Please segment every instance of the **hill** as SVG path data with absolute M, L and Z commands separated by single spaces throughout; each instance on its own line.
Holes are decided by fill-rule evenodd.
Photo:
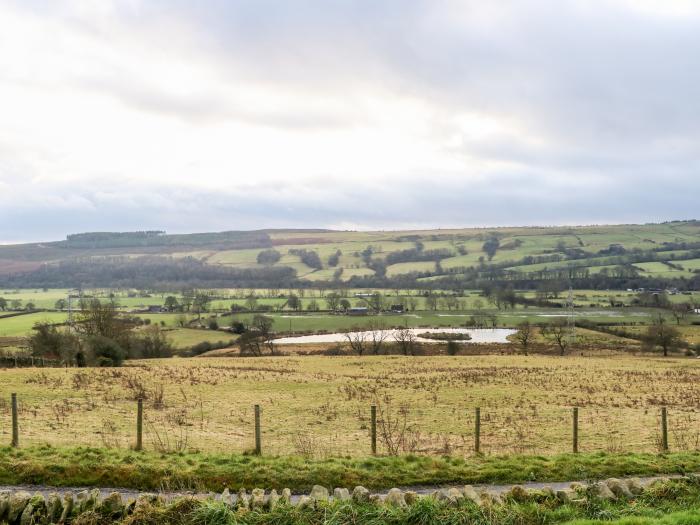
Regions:
M 342 286 L 378 287 L 405 286 L 435 288 L 476 287 L 487 281 L 508 281 L 517 287 L 534 288 L 544 282 L 572 284 L 577 287 L 596 288 L 660 287 L 697 288 L 700 278 L 700 220 L 638 225 L 479 228 L 367 232 L 306 229 L 241 231 L 173 235 L 160 231 L 132 232 L 96 232 L 69 235 L 64 241 L 0 246 L 0 287 L 18 287 L 135 286 L 144 288 L 189 286 L 230 287 Z

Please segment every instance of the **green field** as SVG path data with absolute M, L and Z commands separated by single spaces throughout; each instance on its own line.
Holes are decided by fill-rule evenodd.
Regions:
M 67 319 L 67 314 L 59 312 L 39 312 L 30 314 L 7 318 L 0 318 L 0 337 L 10 337 L 25 336 L 30 334 L 35 324 L 40 323 L 64 323 Z
M 572 266 L 587 268 L 593 273 L 599 273 L 602 265 L 612 268 L 621 263 L 620 255 L 638 258 L 641 253 L 653 251 L 656 258 L 633 262 L 643 277 L 693 277 L 693 270 L 700 269 L 700 258 L 688 248 L 700 249 L 700 222 L 689 221 L 641 225 L 612 225 L 569 227 L 475 228 L 431 230 L 366 232 L 352 231 L 311 231 L 277 230 L 266 233 L 270 247 L 230 249 L 213 242 L 208 245 L 205 239 L 212 234 L 191 237 L 196 247 L 176 243 L 159 248 L 132 247 L 80 249 L 57 243 L 0 246 L 0 276 L 23 266 L 32 269 L 43 263 L 52 263 L 86 255 L 130 257 L 159 254 L 179 259 L 190 257 L 208 264 L 236 268 L 265 268 L 256 260 L 260 252 L 271 247 L 279 252 L 281 258 L 273 265 L 293 268 L 298 278 L 313 281 L 331 281 L 336 271 L 342 269 L 341 282 L 356 276 L 374 275 L 374 270 L 369 267 L 363 252 L 371 250 L 373 260 L 385 260 L 390 254 L 415 249 L 419 242 L 421 251 L 443 250 L 435 260 L 407 260 L 388 265 L 387 276 L 392 277 L 414 272 L 436 272 L 435 263 L 439 258 L 443 272 L 456 268 L 475 268 L 485 264 L 510 265 L 509 269 L 523 274 L 566 268 Z M 303 263 L 294 250 L 309 250 L 318 253 L 322 267 L 316 270 Z M 33 296 L 38 307 L 50 307 L 59 296 L 50 292 L 40 292 Z M 490 259 L 483 244 L 490 238 L 498 238 L 499 246 Z M 559 259 L 548 262 L 527 262 L 524 258 L 553 257 Z M 131 298 L 122 302 L 126 306 L 137 306 L 144 303 Z M 682 266 L 684 270 L 675 270 L 660 261 L 669 261 Z M 337 266 L 330 266 L 329 257 L 340 252 Z M 622 247 L 613 254 L 604 252 L 612 248 Z M 574 255 L 577 250 L 586 256 Z

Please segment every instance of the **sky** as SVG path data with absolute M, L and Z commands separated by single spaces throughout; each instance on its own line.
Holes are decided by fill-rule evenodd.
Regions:
M 688 0 L 496 0 L 197 0 L 0 0 L 0 243 L 62 239 L 68 232 L 161 229 L 172 233 L 269 228 L 405 229 L 439 227 L 653 222 L 700 217 L 700 2 Z

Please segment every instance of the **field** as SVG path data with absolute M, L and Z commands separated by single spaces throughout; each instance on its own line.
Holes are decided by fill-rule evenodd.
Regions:
M 87 295 L 115 301 L 122 313 L 162 327 L 175 348 L 185 349 L 202 342 L 215 343 L 235 339 L 234 335 L 224 330 L 236 322 L 250 323 L 254 313 L 231 313 L 231 307 L 246 308 L 250 294 L 256 295 L 256 308 L 267 308 L 266 314 L 273 322 L 273 330 L 281 334 L 342 331 L 376 326 L 391 327 L 462 327 L 473 318 L 480 319 L 489 326 L 514 327 L 526 320 L 535 323 L 547 323 L 568 316 L 567 309 L 517 305 L 513 308 L 498 308 L 476 290 L 460 292 L 450 310 L 446 299 L 453 294 L 443 294 L 438 297 L 436 309 L 428 309 L 429 303 L 423 290 L 395 290 L 349 289 L 341 292 L 353 307 L 365 304 L 363 296 L 377 291 L 382 294 L 387 305 L 398 303 L 409 305 L 411 309 L 402 315 L 384 312 L 380 315 L 355 316 L 330 313 L 327 309 L 327 290 L 216 289 L 207 291 L 213 296 L 208 312 L 203 313 L 201 325 L 194 313 L 143 313 L 150 306 L 162 307 L 168 294 L 145 293 L 137 290 L 94 289 L 85 291 Z M 576 290 L 573 296 L 576 320 L 623 325 L 640 333 L 655 316 L 661 315 L 672 321 L 671 314 L 666 310 L 631 306 L 637 293 L 624 291 Z M 33 333 L 33 327 L 38 323 L 64 324 L 69 316 L 66 311 L 51 310 L 58 299 L 65 299 L 69 292 L 62 289 L 42 290 L 5 290 L 2 295 L 9 301 L 31 302 L 48 310 L 10 316 L 12 311 L 0 316 L 0 349 L 7 350 L 24 346 L 23 341 Z M 603 349 L 638 344 L 614 336 L 579 330 L 579 343 L 587 348 L 594 344 Z M 700 325 L 696 324 L 698 315 L 689 315 L 680 327 L 684 339 L 692 345 L 700 343 Z M 670 302 L 700 301 L 700 293 L 669 295 Z M 300 310 L 291 310 L 288 304 L 288 295 L 293 293 L 299 297 Z M 549 300 L 564 306 L 567 299 L 565 293 Z M 206 330 L 212 316 L 222 330 Z M 525 299 L 535 299 L 537 292 L 525 291 L 519 293 Z M 314 303 L 322 311 L 308 311 Z M 183 300 L 181 293 L 172 293 L 179 301 Z
M 450 270 L 497 264 L 521 274 L 573 267 L 587 269 L 592 274 L 614 271 L 617 265 L 631 264 L 641 277 L 692 278 L 700 267 L 700 258 L 690 250 L 700 248 L 700 222 L 689 221 L 658 224 L 566 227 L 476 228 L 406 231 L 313 231 L 278 230 L 259 233 L 262 245 L 258 248 L 226 248 L 226 243 L 232 241 L 224 234 L 199 234 L 187 236 L 171 236 L 170 242 L 144 246 L 140 239 L 130 246 L 123 238 L 113 247 L 102 245 L 92 248 L 63 241 L 21 245 L 0 246 L 0 275 L 35 269 L 41 264 L 53 264 L 86 256 L 134 258 L 140 256 L 164 255 L 176 259 L 192 258 L 209 265 L 243 269 L 261 269 L 272 266 L 293 268 L 300 280 L 332 282 L 337 270 L 342 270 L 337 278 L 341 283 L 357 276 L 375 276 L 375 270 L 369 260 L 385 261 L 389 278 L 417 272 L 443 276 Z M 275 263 L 258 263 L 260 251 L 271 248 L 280 254 Z M 300 250 L 315 251 L 321 262 L 313 267 L 301 260 Z M 56 298 L 40 291 L 34 298 L 38 307 L 49 307 Z M 484 243 L 489 239 L 498 239 L 498 247 L 492 255 L 485 252 Z M 402 252 L 400 260 L 389 261 L 389 256 Z M 639 259 L 641 252 L 654 253 L 651 259 L 646 255 Z M 408 252 L 416 249 L 422 253 L 422 257 Z M 337 263 L 329 260 L 338 253 Z M 129 305 L 137 305 L 139 301 L 128 301 Z M 532 261 L 538 257 L 548 262 Z M 625 261 L 622 254 L 632 258 Z
M 9 394 L 15 391 L 19 395 L 22 444 L 83 445 L 127 448 L 133 444 L 136 397 L 146 396 L 145 444 L 148 449 L 240 453 L 253 448 L 253 404 L 262 406 L 263 452 L 267 455 L 299 455 L 313 457 L 361 457 L 369 454 L 369 405 L 379 405 L 380 425 L 406 420 L 407 425 L 398 453 L 469 456 L 473 453 L 474 408 L 481 407 L 482 428 L 481 447 L 486 454 L 555 454 L 571 450 L 571 406 L 581 406 L 581 451 L 652 452 L 659 449 L 659 406 L 669 406 L 672 449 L 694 450 L 700 446 L 700 363 L 692 359 L 626 355 L 550 357 L 507 354 L 462 357 L 368 357 L 283 356 L 271 358 L 194 358 L 133 362 L 121 369 L 0 369 L 0 408 L 3 418 L 9 418 Z M 380 453 L 389 453 L 391 444 L 380 434 Z M 9 441 L 9 425 L 0 426 L 0 441 Z

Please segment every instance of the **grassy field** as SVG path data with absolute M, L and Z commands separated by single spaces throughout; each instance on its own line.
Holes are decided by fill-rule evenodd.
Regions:
M 234 340 L 238 337 L 233 334 L 226 333 L 218 331 L 182 328 L 167 330 L 165 334 L 168 340 L 173 344 L 174 348 L 179 349 L 189 348 L 201 342 L 209 342 L 211 343 L 226 342 Z
M 269 231 L 269 241 L 282 257 L 274 265 L 294 268 L 299 278 L 314 281 L 331 278 L 337 268 L 344 269 L 340 279 L 346 281 L 354 275 L 373 275 L 362 253 L 370 248 L 374 259 L 386 259 L 389 254 L 414 249 L 418 240 L 425 250 L 444 250 L 440 257 L 441 268 L 476 267 L 483 263 L 512 263 L 511 269 L 524 273 L 575 265 L 589 268 L 593 274 L 601 270 L 597 265 L 620 263 L 604 251 L 613 246 L 621 246 L 628 252 L 635 250 L 656 250 L 660 261 L 672 261 L 682 265 L 685 270 L 676 270 L 660 262 L 642 262 L 635 265 L 643 276 L 682 277 L 690 278 L 698 267 L 698 258 L 688 262 L 675 260 L 687 253 L 679 243 L 700 243 L 700 223 L 691 221 L 659 224 L 570 227 L 477 228 L 405 231 L 360 232 L 356 231 Z M 0 275 L 21 269 L 36 269 L 42 262 L 49 263 L 89 255 L 135 257 L 141 255 L 161 254 L 178 258 L 191 257 L 212 265 L 220 265 L 238 268 L 261 268 L 256 258 L 263 248 L 230 249 L 216 244 L 193 247 L 186 244 L 157 247 L 132 247 L 88 249 L 71 247 L 56 242 L 24 245 L 0 246 Z M 388 276 L 418 271 L 435 271 L 435 263 L 431 262 L 403 262 L 389 266 Z M 300 249 L 312 250 L 318 253 L 323 267 L 317 271 L 305 265 L 293 252 Z M 484 240 L 498 237 L 500 245 L 490 261 L 483 249 Z M 529 263 L 522 258 L 545 256 L 558 254 L 562 260 L 545 263 Z M 39 293 L 34 297 L 39 307 L 47 307 L 58 298 Z M 586 258 L 569 258 L 567 250 L 585 250 Z M 329 266 L 328 258 L 337 252 L 341 253 L 337 266 Z
M 482 409 L 482 450 L 487 454 L 556 454 L 571 448 L 571 406 L 581 406 L 581 450 L 586 451 L 658 451 L 660 405 L 669 406 L 672 450 L 700 448 L 700 363 L 695 359 L 634 356 L 570 356 L 565 358 L 509 355 L 416 357 L 382 356 L 351 357 L 299 356 L 237 359 L 217 358 L 177 359 L 133 362 L 121 369 L 0 369 L 0 415 L 9 418 L 9 396 L 12 391 L 19 394 L 22 442 L 28 444 L 112 446 L 126 448 L 134 441 L 135 400 L 140 394 L 146 398 L 146 447 L 152 450 L 190 449 L 214 452 L 243 452 L 253 447 L 253 405 L 260 404 L 263 412 L 263 447 L 266 454 L 281 455 L 294 454 L 312 457 L 365 456 L 369 451 L 369 405 L 380 405 L 380 419 L 388 423 L 406 417 L 407 428 L 401 453 L 466 456 L 472 453 L 475 406 Z M 9 425 L 1 425 L 0 440 L 9 442 Z M 387 442 L 380 440 L 381 453 L 387 453 Z
M 33 326 L 37 323 L 60 323 L 65 322 L 67 318 L 67 314 L 60 312 L 38 312 L 30 314 L 0 319 L 0 337 L 10 337 L 25 336 L 30 334 Z

